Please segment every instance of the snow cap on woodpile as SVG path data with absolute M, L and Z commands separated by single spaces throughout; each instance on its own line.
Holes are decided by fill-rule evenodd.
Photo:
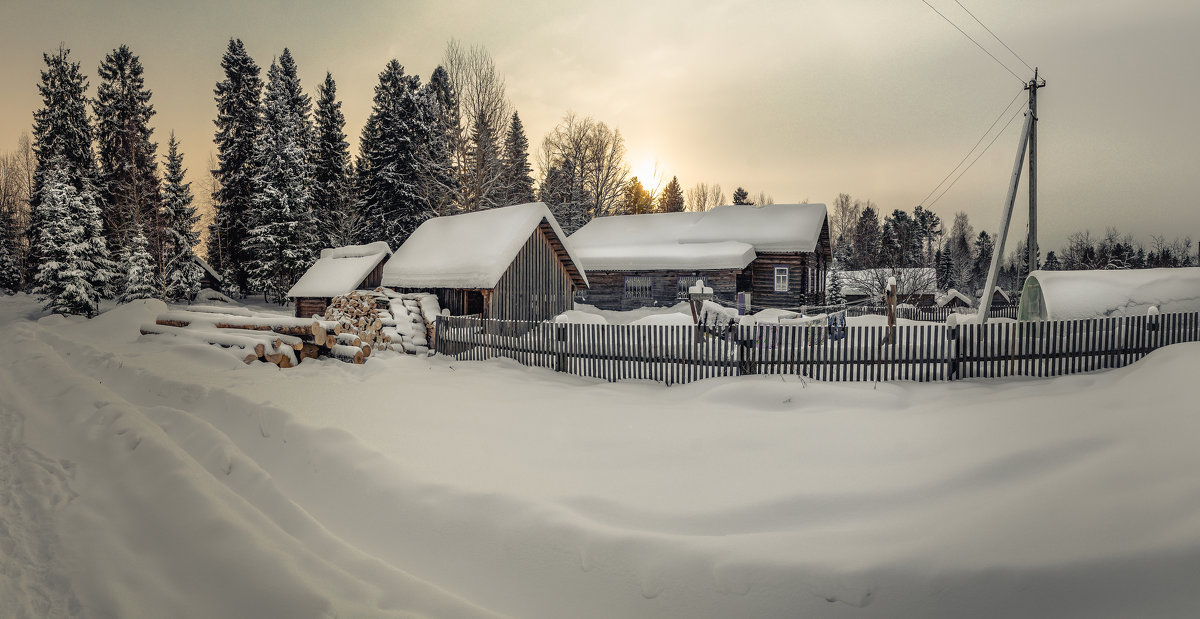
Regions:
M 541 202 L 537 202 L 429 219 L 420 225 L 397 251 L 383 270 L 383 286 L 403 288 L 447 288 L 490 289 L 495 287 L 504 273 L 533 233 L 544 223 L 548 224 L 566 254 L 567 269 L 581 286 L 587 286 L 586 274 L 561 228 L 548 207 Z
M 317 262 L 313 264 L 288 292 L 287 296 L 292 298 L 303 297 L 332 297 L 346 294 L 356 289 L 359 285 L 381 261 L 385 260 L 392 252 L 386 242 L 381 241 L 368 244 L 323 249 Z
M 1162 313 L 1200 312 L 1200 267 L 1127 270 L 1034 271 L 1027 278 L 1022 291 L 1018 313 L 1018 320 L 1073 320 L 1104 317 L 1145 315 L 1151 306 L 1156 306 Z
M 822 204 L 789 204 L 758 207 L 739 205 L 721 206 L 706 212 L 662 213 L 602 217 L 594 219 L 571 236 L 571 241 L 587 268 L 597 270 L 688 269 L 743 269 L 757 257 L 757 252 L 816 252 L 826 219 L 826 207 Z

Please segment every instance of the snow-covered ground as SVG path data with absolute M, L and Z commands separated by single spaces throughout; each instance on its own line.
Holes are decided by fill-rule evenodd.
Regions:
M 42 316 L 30 296 L 0 297 L 0 326 L 7 340 L 0 373 L 0 617 L 950 617 L 1176 617 L 1200 615 L 1200 414 L 1200 343 L 1169 347 L 1124 370 L 1054 379 L 915 384 L 824 384 L 777 376 L 716 379 L 670 387 L 638 381 L 609 385 L 504 361 L 464 362 L 383 353 L 359 367 L 320 359 L 283 371 L 270 364 L 246 365 L 219 349 L 137 336 L 137 327 L 165 309 L 159 302 L 137 302 L 89 320 Z

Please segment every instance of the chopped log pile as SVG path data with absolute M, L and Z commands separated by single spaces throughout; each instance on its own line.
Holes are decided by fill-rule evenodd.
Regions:
M 170 311 L 157 316 L 155 323 L 142 325 L 141 334 L 214 345 L 230 350 L 247 364 L 257 361 L 270 362 L 282 368 L 294 367 L 304 360 L 323 356 L 359 365 L 374 353 L 384 350 L 395 350 L 412 354 L 428 354 L 433 333 L 433 321 L 440 310 L 435 294 L 402 294 L 381 288 L 371 291 L 356 291 L 332 299 L 324 315 L 302 318 L 253 312 L 245 308 L 214 305 L 194 305 L 185 310 Z

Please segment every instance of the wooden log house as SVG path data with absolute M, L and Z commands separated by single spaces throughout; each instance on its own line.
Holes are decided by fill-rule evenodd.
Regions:
M 663 213 L 595 218 L 569 238 L 584 263 L 591 285 L 583 301 L 602 309 L 626 310 L 646 306 L 669 306 L 687 300 L 687 289 L 699 279 L 712 289 L 716 298 L 732 304 L 738 292 L 750 292 L 752 305 L 761 307 L 794 308 L 825 303 L 826 272 L 832 259 L 826 208 L 822 203 L 755 206 L 725 205 L 703 213 Z
M 344 295 L 358 289 L 373 289 L 380 286 L 384 267 L 392 253 L 386 242 L 381 241 L 364 245 L 357 245 L 322 250 L 320 257 L 286 294 L 295 304 L 295 316 L 304 318 L 324 313 L 333 297 Z
M 543 321 L 574 308 L 574 294 L 588 287 L 587 276 L 570 250 L 566 237 L 549 209 L 542 203 L 525 204 L 431 219 L 423 223 L 396 252 L 383 271 L 383 285 L 401 292 L 430 292 L 436 294 L 442 307 L 452 315 L 475 315 L 497 319 Z

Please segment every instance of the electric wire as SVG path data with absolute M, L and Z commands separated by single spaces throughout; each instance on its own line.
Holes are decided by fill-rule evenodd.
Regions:
M 988 150 L 1012 123 L 1015 118 L 1024 110 L 1018 109 L 1012 116 L 1003 128 L 994 136 L 992 140 L 958 176 L 928 205 L 930 207 L 943 197 L 962 177 Z
M 954 1 L 981 26 L 999 42 L 1030 71 L 1033 72 L 1034 68 L 1029 65 L 1026 61 L 1002 40 L 992 31 L 977 17 L 958 0 Z
M 972 147 L 956 165 L 951 170 L 918 204 L 925 205 L 926 201 L 955 173 L 979 146 L 1000 120 L 1005 115 L 1020 96 L 1023 91 L 1017 91 L 1013 98 L 1000 113 Z
M 927 0 L 922 0 L 922 2 L 975 44 L 981 50 L 1016 78 L 1024 85 L 1026 81 L 989 51 L 981 44 L 972 37 L 956 24 L 930 4 Z

